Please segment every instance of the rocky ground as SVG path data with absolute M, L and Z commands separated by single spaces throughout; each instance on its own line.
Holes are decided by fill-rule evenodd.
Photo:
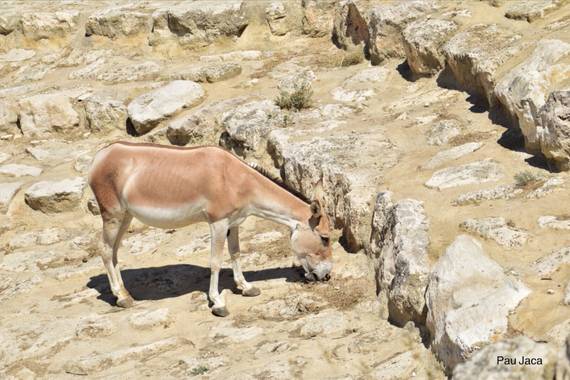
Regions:
M 88 378 L 188 377 L 253 379 L 326 378 L 382 379 L 423 378 L 568 378 L 570 374 L 570 238 L 569 196 L 570 128 L 570 6 L 562 1 L 351 1 L 226 1 L 62 2 L 5 0 L 0 25 L 0 378 Z M 252 217 L 241 229 L 245 276 L 263 291 L 258 298 L 243 298 L 234 286 L 228 261 L 221 280 L 230 314 L 227 318 L 212 317 L 207 302 L 209 234 L 206 224 L 164 231 L 132 223 L 119 255 L 127 288 L 137 301 L 132 309 L 116 308 L 96 246 L 101 224 L 96 203 L 86 185 L 86 174 L 95 151 L 117 139 L 180 145 L 218 144 L 273 171 L 289 185 L 311 197 L 318 182 L 323 183 L 327 211 L 335 222 L 334 271 L 330 283 L 304 284 L 288 248 L 288 230 Z M 542 365 L 497 366 L 496 355 L 541 357 Z M 282 100 L 311 94 L 311 104 L 299 111 L 286 109 Z

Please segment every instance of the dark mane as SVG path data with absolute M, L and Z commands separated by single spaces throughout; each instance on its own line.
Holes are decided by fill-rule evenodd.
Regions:
M 280 179 L 271 174 L 268 170 L 262 167 L 255 163 L 248 163 L 246 164 L 274 183 L 303 201 L 308 204 L 311 204 L 312 201 L 309 199 L 302 193 L 292 188 L 285 183 Z

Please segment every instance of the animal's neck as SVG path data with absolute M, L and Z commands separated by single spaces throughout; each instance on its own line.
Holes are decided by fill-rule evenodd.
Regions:
M 303 201 L 271 181 L 265 178 L 260 176 L 252 202 L 251 206 L 252 210 L 252 214 L 282 224 L 287 225 L 292 231 L 301 224 L 307 224 L 311 216 L 310 207 Z

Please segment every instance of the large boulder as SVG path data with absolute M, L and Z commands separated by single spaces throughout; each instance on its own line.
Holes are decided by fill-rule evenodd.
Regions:
M 454 35 L 442 48 L 447 64 L 456 80 L 462 88 L 481 99 L 490 106 L 495 105 L 494 89 L 497 81 L 497 72 L 507 61 L 520 51 L 522 47 L 520 42 L 521 36 L 509 30 L 494 24 L 476 24 Z
M 205 0 L 185 2 L 175 6 L 170 6 L 157 10 L 153 15 L 153 33 L 164 36 L 171 33 L 178 37 L 181 44 L 200 45 L 209 44 L 215 39 L 222 36 L 240 36 L 248 25 L 248 20 L 246 16 L 245 2 L 241 0 L 229 0 L 221 2 L 216 2 Z
M 333 18 L 334 8 L 337 2 L 336 0 L 302 0 L 303 13 L 302 26 L 302 33 L 311 37 L 322 37 L 330 33 L 333 22 Z
M 426 325 L 432 336 L 432 349 L 448 370 L 452 370 L 458 364 L 464 361 L 476 350 L 505 334 L 508 330 L 508 314 L 531 292 L 526 286 L 517 280 L 506 276 L 502 268 L 485 254 L 479 242 L 468 236 L 462 234 L 450 245 L 435 265 L 430 276 L 426 294 L 427 314 Z
M 117 7 L 104 9 L 90 16 L 87 20 L 85 28 L 85 32 L 86 36 L 95 35 L 105 36 L 113 39 L 122 36 L 130 36 L 143 33 L 151 33 L 153 21 L 150 14 L 145 13 L 134 10 Z
M 412 321 L 420 325 L 424 325 L 427 311 L 425 303 L 425 292 L 428 282 L 430 266 L 428 256 L 429 237 L 428 232 L 428 221 L 421 202 L 410 199 L 402 200 L 396 203 L 392 202 L 390 192 L 378 193 L 372 219 L 372 229 L 370 247 L 370 251 L 377 260 L 377 282 L 381 301 L 387 306 L 388 316 L 391 322 L 403 327 L 407 322 Z
M 405 55 L 402 37 L 402 31 L 410 22 L 419 18 L 437 9 L 437 3 L 433 0 L 410 0 L 408 1 L 389 3 L 382 3 L 372 8 L 368 17 L 369 21 L 368 25 L 369 29 L 370 46 L 369 51 L 372 64 L 378 64 L 389 58 L 403 58 Z
M 498 83 L 494 91 L 495 95 L 514 123 L 520 128 L 525 140 L 525 148 L 534 154 L 540 151 L 540 143 L 542 132 L 539 109 L 544 106 L 550 89 L 558 87 L 558 83 L 570 75 L 570 65 L 558 63 L 570 54 L 570 45 L 559 40 L 541 40 L 528 58 L 504 76 Z
M 17 13 L 13 12 L 4 11 L 2 15 L 0 15 L 0 35 L 7 35 L 11 33 L 17 29 L 20 23 L 21 15 Z
M 126 124 L 127 114 L 127 109 L 123 102 L 102 96 L 94 95 L 81 100 L 85 107 L 85 115 L 87 123 L 87 127 L 93 132 L 110 131 L 116 129 L 124 130 Z
M 127 109 L 130 122 L 138 134 L 143 134 L 148 132 L 153 129 L 156 125 L 168 117 L 183 109 L 194 106 L 201 102 L 205 96 L 205 92 L 201 85 L 192 81 L 177 80 L 171 82 L 167 85 L 147 93 L 141 95 L 136 98 L 129 104 Z
M 517 336 L 517 337 L 504 340 L 488 345 L 475 354 L 466 362 L 458 365 L 453 372 L 453 380 L 490 379 L 498 380 L 525 379 L 548 380 L 553 379 L 556 363 L 556 351 L 548 343 L 538 343 L 525 336 Z M 528 362 L 524 362 L 525 358 Z
M 247 155 L 250 153 L 254 154 L 261 148 L 268 134 L 273 128 L 280 127 L 283 122 L 281 110 L 273 101 L 267 100 L 262 101 L 254 101 L 238 106 L 232 110 L 225 112 L 220 119 L 226 135 L 222 136 L 224 146 L 243 156 Z
M 335 11 L 332 34 L 332 38 L 333 42 L 336 46 L 345 50 L 361 49 L 368 50 L 370 40 L 367 22 L 366 21 L 361 14 L 356 4 L 349 0 L 348 2 L 338 5 Z
M 20 23 L 22 31 L 25 37 L 36 40 L 52 38 L 58 38 L 67 37 L 77 29 L 80 15 L 78 11 L 72 10 L 65 10 L 67 11 L 47 12 L 29 12 L 22 15 Z
M 457 29 L 458 25 L 454 21 L 437 19 L 420 19 L 409 24 L 402 32 L 404 48 L 407 62 L 411 70 L 417 75 L 422 75 L 429 76 L 438 73 L 445 65 L 445 58 L 441 49 L 442 46 Z
M 287 9 L 285 5 L 282 1 L 272 1 L 265 9 L 265 18 L 270 30 L 273 35 L 282 36 L 287 34 L 291 29 L 287 15 Z
M 25 136 L 36 137 L 43 137 L 53 132 L 69 133 L 77 129 L 80 125 L 80 117 L 78 112 L 74 109 L 73 104 L 74 99 L 71 95 L 63 92 L 50 93 L 35 95 L 22 99 L 19 103 L 19 115 L 20 129 Z
M 74 178 L 66 179 L 59 181 L 43 181 L 35 183 L 26 190 L 25 195 L 25 201 L 32 209 L 41 211 L 45 213 L 55 213 L 73 210 L 79 205 L 81 200 L 86 183 L 85 177 L 76 177 Z
M 565 171 L 570 169 L 570 90 L 564 91 L 556 91 L 550 94 L 545 104 L 540 111 L 540 122 L 542 129 L 541 151 L 549 161 L 556 169 Z

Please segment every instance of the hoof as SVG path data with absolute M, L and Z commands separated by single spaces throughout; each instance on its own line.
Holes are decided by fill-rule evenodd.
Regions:
M 227 317 L 225 316 L 229 315 L 229 312 L 225 306 L 223 307 L 214 307 L 211 309 L 212 313 L 216 316 L 223 317 Z
M 242 295 L 246 296 L 247 297 L 252 297 L 259 296 L 261 292 L 259 288 L 255 287 L 252 287 L 248 289 L 242 291 Z
M 123 308 L 129 308 L 133 306 L 134 304 L 134 300 L 130 297 L 126 297 L 124 298 L 118 299 L 116 303 L 117 306 Z

